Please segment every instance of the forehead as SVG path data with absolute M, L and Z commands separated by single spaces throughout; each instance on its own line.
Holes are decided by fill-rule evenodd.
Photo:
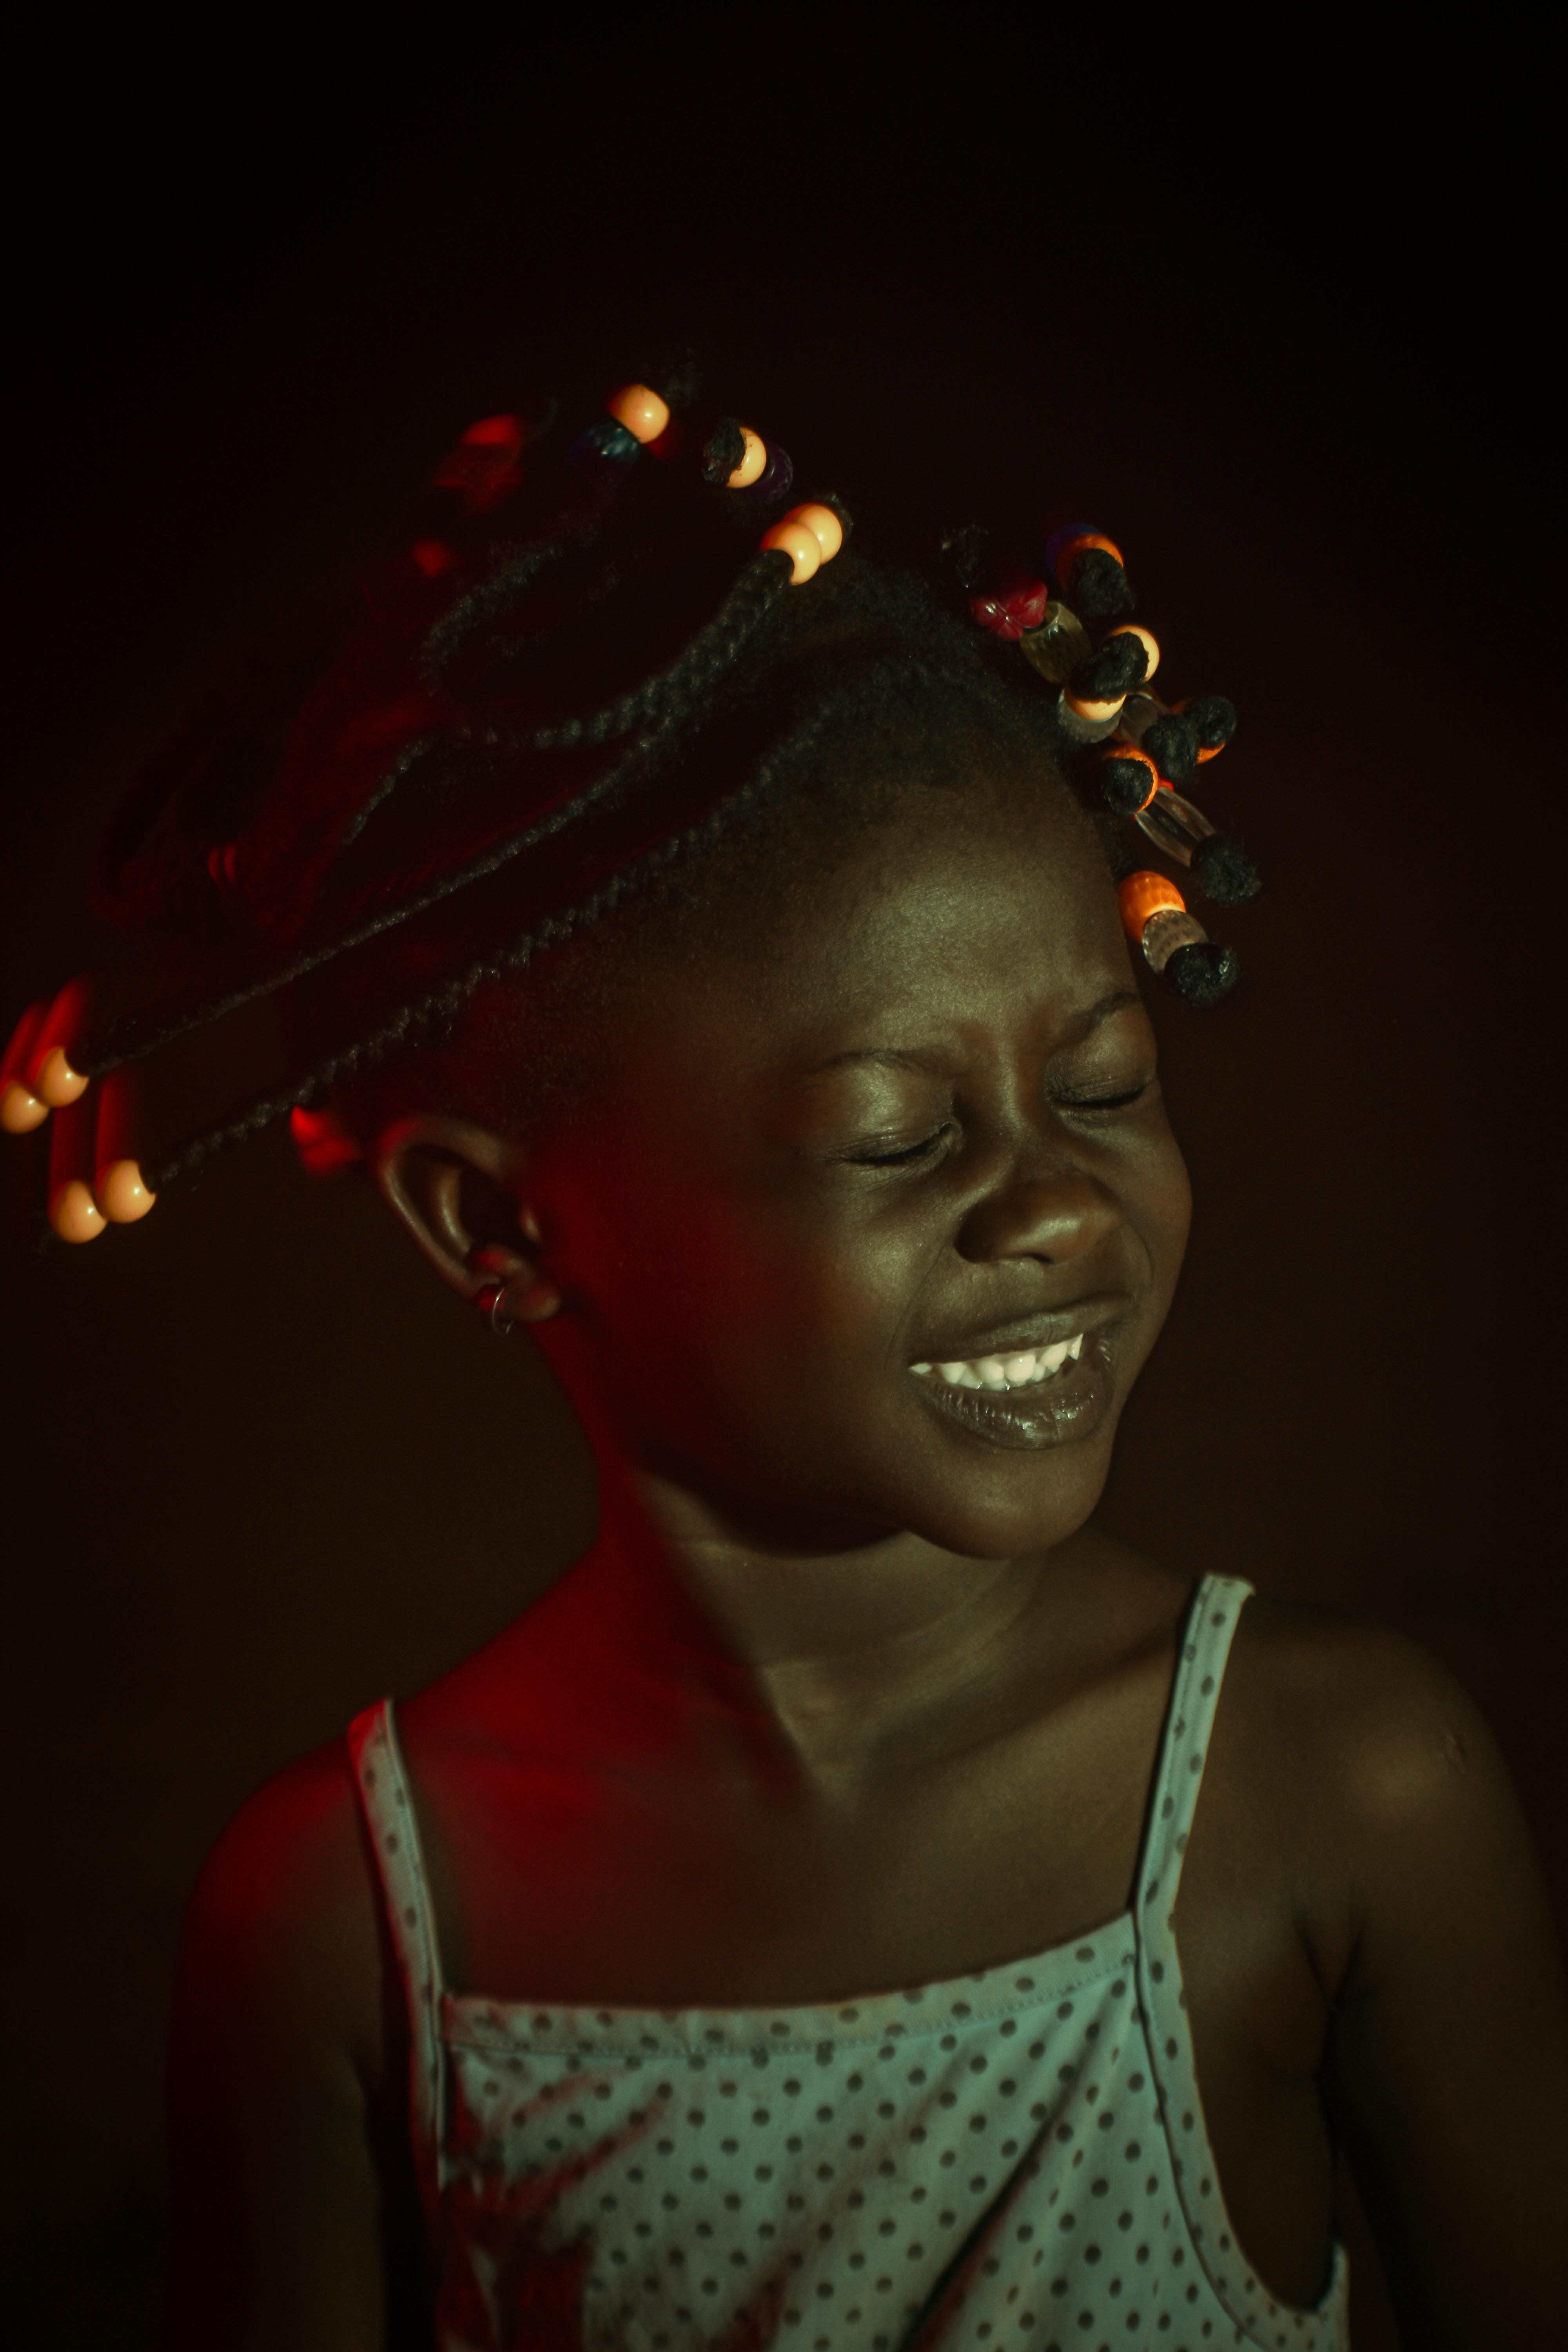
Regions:
M 824 870 L 791 877 L 773 907 L 760 905 L 752 934 L 656 981 L 642 996 L 629 1022 L 644 1068 L 721 1056 L 759 1067 L 811 1069 L 834 1054 L 905 1042 L 919 1031 L 929 1044 L 974 1032 L 1068 1026 L 1130 978 L 1110 878 L 1091 831 L 1051 793 L 1007 808 L 931 795 L 914 815 L 868 830 Z

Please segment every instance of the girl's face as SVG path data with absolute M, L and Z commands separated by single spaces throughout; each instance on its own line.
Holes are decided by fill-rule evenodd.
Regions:
M 962 1555 L 1001 1559 L 1051 1547 L 1083 1523 L 1101 1492 L 1119 1413 L 1167 1313 L 1188 1230 L 1188 1181 L 1160 1097 L 1152 1031 L 1133 984 L 1110 882 L 1087 833 L 1045 796 L 1028 814 L 934 805 L 868 835 L 809 904 L 744 953 L 726 952 L 651 979 L 619 1023 L 611 1075 L 588 1118 L 542 1145 L 525 1189 L 564 1308 L 538 1335 L 568 1389 L 637 1465 L 694 1494 L 755 1540 L 833 1549 L 907 1530 Z

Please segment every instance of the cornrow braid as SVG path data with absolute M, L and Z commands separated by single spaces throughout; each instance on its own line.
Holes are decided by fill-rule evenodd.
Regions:
M 637 688 L 595 712 L 517 735 L 495 729 L 475 730 L 473 740 L 538 752 L 603 744 L 668 712 L 679 714 L 708 695 L 736 661 L 791 583 L 791 560 L 776 549 L 758 554 L 744 571 L 712 619 L 702 627 L 674 663 Z
M 388 907 L 335 940 L 299 953 L 280 967 L 240 983 L 220 994 L 201 993 L 149 1030 L 135 1016 L 108 1032 L 100 1045 L 78 1056 L 84 1075 L 95 1078 L 153 1054 L 180 1037 L 287 988 L 310 973 L 430 910 L 449 897 L 497 873 L 512 859 L 557 835 L 626 788 L 634 774 L 661 754 L 680 722 L 675 713 L 667 713 L 616 767 L 605 772 L 567 801 L 448 872 L 426 890 Z M 409 746 L 373 797 L 374 807 L 388 797 L 416 754 L 432 749 L 429 740 Z M 347 837 L 354 838 L 363 827 L 355 824 Z
M 543 919 L 498 953 L 471 961 L 464 970 L 408 1001 L 357 1042 L 322 1055 L 289 1087 L 255 1099 L 243 1109 L 203 1129 L 150 1171 L 147 1182 L 155 1193 L 195 1172 L 214 1156 L 258 1134 L 293 1110 L 319 1101 L 335 1086 L 361 1075 L 420 1035 L 453 1020 L 481 987 L 523 971 L 538 954 L 584 932 L 681 858 L 710 845 L 742 809 L 766 793 L 785 764 L 795 760 L 825 731 L 833 711 L 823 709 L 791 736 L 775 755 L 702 817 L 641 853 L 574 905 Z

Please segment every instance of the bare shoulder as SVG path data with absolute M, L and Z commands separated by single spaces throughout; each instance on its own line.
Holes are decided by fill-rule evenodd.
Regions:
M 1568 1999 L 1545 1880 L 1510 1777 L 1485 1717 L 1460 1682 L 1418 1643 L 1388 1625 L 1267 1598 L 1248 1604 L 1237 1634 L 1232 1726 L 1255 1785 L 1288 1819 L 1299 1852 L 1298 1915 L 1331 2004 L 1319 2089 L 1333 2130 L 1346 2149 L 1379 2242 L 1407 2340 L 1439 2347 L 1557 2344 L 1568 2274 L 1561 2222 L 1568 2185 Z
M 1416 1640 L 1386 1622 L 1297 1601 L 1258 1593 L 1240 1614 L 1226 1684 L 1226 1699 L 1277 1744 L 1276 1756 L 1310 1769 L 1318 1790 L 1342 1822 L 1389 1827 L 1451 1794 L 1459 1780 L 1504 1772 L 1496 1744 L 1477 1704 L 1455 1675 Z
M 170 2119 L 175 2217 L 166 2343 L 181 2352 L 284 2342 L 310 2352 L 365 2352 L 385 2341 L 386 2313 L 405 2303 L 400 2248 L 416 2243 L 411 2166 L 387 2126 L 388 2092 L 395 2077 L 384 2051 L 380 1912 L 345 1746 L 340 1739 L 276 1773 L 239 1810 L 216 1843 L 195 1888 L 182 1940 L 170 2036 Z
M 382 2060 L 380 1908 L 345 1741 L 336 1738 L 275 1773 L 240 1807 L 219 1836 L 203 1865 L 187 1913 L 181 1958 L 182 2005 L 291 2019 L 345 2051 L 364 2077 L 374 2076 Z
M 1301 1858 L 1302 1914 L 1311 1920 L 1327 1991 L 1350 1996 L 1365 1988 L 1413 1939 L 1431 1940 L 1446 1919 L 1458 1936 L 1468 1910 L 1479 1904 L 1521 1948 L 1542 1953 L 1552 1940 L 1540 1865 L 1510 1772 L 1483 1712 L 1458 1677 L 1418 1642 L 1391 1624 L 1260 1594 L 1241 1613 L 1221 1715 L 1232 1761 L 1273 1808 Z

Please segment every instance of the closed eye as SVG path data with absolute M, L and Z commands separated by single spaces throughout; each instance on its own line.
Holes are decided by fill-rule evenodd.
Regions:
M 853 1155 L 855 1164 L 878 1167 L 912 1164 L 932 1154 L 951 1130 L 951 1121 L 945 1123 L 931 1136 L 913 1145 L 893 1152 Z
M 1079 1111 L 1109 1111 L 1129 1107 L 1141 1099 L 1148 1091 L 1148 1081 L 1131 1089 L 1110 1095 L 1058 1094 L 1053 1098 L 1058 1108 Z

